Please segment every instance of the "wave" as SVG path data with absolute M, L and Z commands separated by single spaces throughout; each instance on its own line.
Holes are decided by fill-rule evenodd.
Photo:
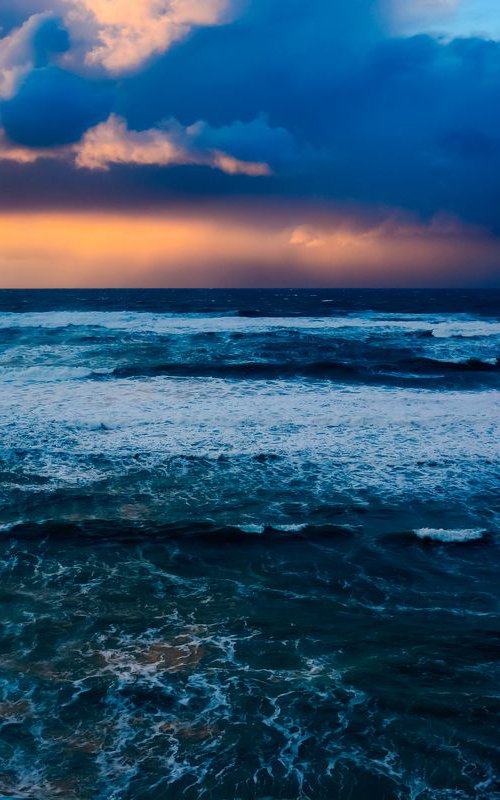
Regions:
M 424 356 L 399 360 L 398 365 L 406 369 L 410 369 L 422 372 L 469 372 L 492 372 L 500 370 L 500 359 L 483 360 L 476 358 L 470 358 L 463 360 L 442 360 Z
M 484 529 L 457 529 L 453 530 L 447 529 L 442 529 L 423 528 L 414 530 L 414 533 L 419 539 L 424 540 L 438 541 L 444 543 L 463 543 L 483 539 L 486 532 Z
M 500 373 L 500 360 L 496 358 L 488 359 L 473 357 L 460 360 L 442 359 L 424 356 L 398 358 L 400 352 L 395 347 L 393 361 L 387 352 L 385 362 L 376 358 L 377 354 L 366 351 L 358 356 L 355 352 L 350 358 L 346 351 L 344 359 L 292 360 L 252 360 L 253 353 L 241 353 L 242 360 L 227 360 L 218 357 L 215 351 L 208 359 L 197 360 L 181 359 L 181 354 L 166 362 L 156 361 L 146 358 L 117 366 L 104 362 L 101 368 L 94 368 L 69 364 L 63 365 L 49 362 L 31 366 L 6 363 L 2 364 L 3 382 L 35 385 L 87 381 L 101 381 L 158 378 L 204 378 L 244 380 L 284 380 L 297 378 L 356 383 L 364 382 L 372 384 L 411 385 L 424 379 L 448 377 L 447 388 L 454 377 L 462 381 L 465 376 L 482 381 Z M 437 388 L 444 388 L 441 382 Z
M 265 537 L 272 541 L 298 539 L 309 539 L 352 535 L 356 531 L 351 526 L 326 523 L 316 525 L 307 523 L 247 523 L 218 525 L 210 521 L 190 521 L 167 523 L 157 523 L 150 521 L 135 523 L 118 519 L 89 519 L 80 521 L 52 519 L 38 522 L 18 520 L 0 525 L 0 531 L 3 537 L 10 537 L 21 539 L 79 539 L 77 538 L 134 542 L 152 539 L 160 540 L 190 539 L 211 541 L 216 543 L 244 540 L 255 537 Z
M 79 520 L 50 519 L 38 522 L 18 520 L 0 525 L 0 536 L 4 539 L 27 541 L 83 542 L 133 544 L 149 542 L 197 542 L 216 545 L 245 544 L 259 541 L 267 546 L 304 542 L 339 541 L 358 537 L 362 528 L 356 524 L 338 524 L 327 522 L 318 524 L 304 523 L 252 522 L 235 524 L 217 524 L 211 521 L 180 521 L 174 522 L 134 521 L 119 519 L 92 518 Z M 489 532 L 481 528 L 459 529 L 419 528 L 412 531 L 411 535 L 422 542 L 438 544 L 463 544 L 486 541 Z M 394 540 L 394 534 L 388 534 L 380 539 L 388 543 Z M 401 537 L 408 542 L 409 533 Z
M 123 379 L 167 376 L 176 377 L 196 377 L 275 380 L 291 378 L 308 378 L 328 380 L 363 380 L 371 382 L 384 382 L 398 380 L 414 380 L 426 375 L 439 375 L 443 373 L 492 373 L 500 371 L 500 363 L 498 359 L 486 360 L 471 358 L 459 361 L 441 360 L 428 357 L 413 357 L 386 364 L 367 361 L 354 362 L 327 359 L 312 361 L 287 361 L 279 362 L 250 360 L 229 362 L 211 360 L 199 362 L 174 361 L 165 363 L 141 364 L 130 364 L 118 367 L 112 370 L 92 373 L 87 377 L 97 380 L 105 380 L 111 378 Z
M 448 315 L 396 315 L 376 313 L 305 316 L 286 315 L 280 316 L 261 316 L 257 310 L 240 311 L 232 309 L 225 313 L 152 313 L 144 311 L 80 311 L 10 312 L 0 312 L 0 329 L 5 330 L 16 328 L 37 328 L 62 329 L 79 327 L 89 329 L 96 328 L 141 333 L 172 334 L 193 332 L 270 331 L 278 329 L 295 329 L 317 331 L 336 331 L 340 329 L 361 329 L 365 331 L 387 331 L 417 333 L 438 338 L 471 338 L 500 336 L 500 322 Z
M 110 375 L 116 378 L 156 377 L 165 375 L 179 377 L 248 378 L 277 379 L 291 377 L 338 377 L 344 375 L 349 378 L 358 373 L 358 367 L 347 363 L 332 361 L 319 361 L 298 363 L 294 362 L 275 363 L 271 362 L 248 361 L 229 363 L 211 362 L 187 363 L 173 362 L 164 364 L 142 365 L 131 365 L 115 368 Z M 109 374 L 93 373 L 92 378 L 108 378 Z

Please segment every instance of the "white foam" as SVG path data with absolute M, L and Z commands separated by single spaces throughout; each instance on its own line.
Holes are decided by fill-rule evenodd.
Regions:
M 266 523 L 258 524 L 252 524 L 241 524 L 237 526 L 241 531 L 247 533 L 262 534 L 268 529 L 283 532 L 299 532 L 306 529 L 309 525 L 307 523 L 293 524 L 270 524 Z
M 0 533 L 8 533 L 18 526 L 23 524 L 24 520 L 20 519 L 18 520 L 13 522 L 7 523 L 1 523 L 0 526 Z
M 266 526 L 263 524 L 241 524 L 237 526 L 243 533 L 256 534 L 263 534 Z
M 59 367 L 48 364 L 44 366 L 42 365 L 29 367 L 2 369 L 2 381 L 6 383 L 25 381 L 38 384 L 43 383 L 52 383 L 70 380 L 78 380 L 89 376 L 91 370 L 84 367 Z
M 308 523 L 301 523 L 299 524 L 280 524 L 272 525 L 273 529 L 284 532 L 300 532 L 304 530 L 308 527 Z
M 159 377 L 129 381 L 120 379 L 98 383 L 88 380 L 41 383 L 0 383 L 0 442 L 7 459 L 15 451 L 24 452 L 23 469 L 63 485 L 87 484 L 136 465 L 157 473 L 173 457 L 217 458 L 221 456 L 247 459 L 271 452 L 279 458 L 275 466 L 299 477 L 310 463 L 316 478 L 336 491 L 374 491 L 388 497 L 466 498 L 476 493 L 479 484 L 487 491 L 493 485 L 498 457 L 500 392 L 493 390 L 435 392 L 431 390 L 336 385 L 326 382 L 288 381 L 227 381 L 220 379 Z M 134 453 L 140 453 L 140 462 L 134 460 Z
M 500 336 L 500 323 L 492 321 L 480 321 L 468 320 L 459 322 L 443 322 L 434 326 L 432 332 L 434 337 L 438 338 L 461 337 L 474 337 Z
M 104 329 L 143 333 L 183 334 L 193 332 L 269 331 L 279 329 L 328 330 L 353 329 L 433 332 L 434 337 L 443 338 L 458 336 L 467 337 L 500 336 L 500 322 L 470 318 L 463 315 L 396 315 L 368 312 L 364 314 L 326 317 L 266 317 L 252 318 L 214 314 L 164 314 L 129 311 L 112 312 L 96 311 L 52 311 L 43 313 L 35 312 L 20 313 L 14 312 L 0 313 L 0 328 L 31 327 L 54 329 L 72 326 L 98 327 Z
M 458 529 L 454 530 L 444 529 L 421 528 L 413 531 L 420 539 L 428 539 L 436 541 L 454 543 L 472 541 L 481 539 L 484 535 L 485 531 L 481 529 Z
M 31 475 L 43 476 L 50 486 L 88 485 L 127 469 L 144 469 L 158 475 L 173 458 L 240 459 L 251 472 L 247 459 L 271 453 L 277 456 L 273 471 L 283 479 L 285 473 L 327 492 L 346 492 L 358 498 L 362 492 L 376 493 L 386 498 L 409 497 L 463 500 L 478 494 L 478 485 L 493 493 L 500 433 L 497 390 L 437 392 L 434 388 L 422 389 L 335 384 L 329 381 L 274 380 L 262 381 L 203 378 L 142 377 L 95 382 L 87 374 L 105 374 L 117 364 L 113 349 L 55 342 L 7 348 L 0 358 L 4 379 L 0 384 L 0 444 L 6 460 L 22 459 L 23 483 Z M 391 335 L 402 331 L 441 330 L 441 341 L 426 337 L 424 345 L 433 349 L 432 357 L 461 360 L 470 356 L 492 359 L 496 339 L 487 340 L 477 354 L 478 343 L 444 338 L 453 331 L 499 331 L 500 324 L 459 315 L 399 315 L 368 313 L 344 317 L 260 318 L 213 315 L 65 311 L 41 313 L 0 313 L 0 326 L 49 327 L 88 325 L 112 331 L 111 342 L 119 331 L 149 334 L 286 330 L 300 329 L 334 337 L 339 335 L 362 339 L 376 330 Z M 255 519 L 282 521 L 281 513 L 272 507 Z M 247 524 L 242 529 L 260 533 L 265 526 Z M 255 522 L 252 512 L 242 520 Z

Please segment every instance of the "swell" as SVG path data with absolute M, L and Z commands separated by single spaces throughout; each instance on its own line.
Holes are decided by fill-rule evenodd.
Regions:
M 398 361 L 399 366 L 424 373 L 449 372 L 494 372 L 500 370 L 500 358 L 493 361 L 486 361 L 476 358 L 472 358 L 456 361 L 435 359 L 430 357 L 416 357 Z
M 471 378 L 476 374 L 494 374 L 500 372 L 500 361 L 497 359 L 493 362 L 472 358 L 459 361 L 440 360 L 429 357 L 410 357 L 392 361 L 382 362 L 366 360 L 348 361 L 326 359 L 310 361 L 237 361 L 229 362 L 209 360 L 202 362 L 178 361 L 145 364 L 135 363 L 119 366 L 108 372 L 92 372 L 88 377 L 96 380 L 150 378 L 166 376 L 175 377 L 197 377 L 229 379 L 275 380 L 297 378 L 308 378 L 320 380 L 339 380 L 389 383 L 400 381 L 408 382 L 416 379 L 420 376 L 466 376 Z
M 333 307 L 336 313 L 373 312 L 425 313 L 429 314 L 446 313 L 472 313 L 487 318 L 497 318 L 500 295 L 499 289 L 365 289 L 314 289 L 62 289 L 30 290 L 0 289 L 0 311 L 21 313 L 32 311 L 43 312 L 49 310 L 65 311 L 70 309 L 89 311 L 106 309 L 112 311 L 144 311 L 152 313 L 204 313 L 232 311 L 244 315 L 264 315 L 289 313 L 308 314 Z
M 355 365 L 334 361 L 292 362 L 274 363 L 270 362 L 245 361 L 229 363 L 214 362 L 198 363 L 184 363 L 174 362 L 162 364 L 144 365 L 127 365 L 113 369 L 112 375 L 117 378 L 152 377 L 167 375 L 183 377 L 194 377 L 274 379 L 293 377 L 317 377 L 342 376 L 351 377 L 360 372 Z
M 49 520 L 40 522 L 23 521 L 3 526 L 1 530 L 1 539 L 10 538 L 37 541 L 47 539 L 71 541 L 78 540 L 127 542 L 132 543 L 153 540 L 165 541 L 182 539 L 207 541 L 219 544 L 224 543 L 242 543 L 257 539 L 269 542 L 288 542 L 294 540 L 309 540 L 340 536 L 352 536 L 355 529 L 346 525 L 337 525 L 330 523 L 317 524 L 249 525 L 219 525 L 204 520 L 167 523 L 156 523 L 152 521 L 137 523 L 115 519 L 91 519 L 78 521 Z
M 365 539 L 366 531 L 358 524 L 340 524 L 331 522 L 292 524 L 218 524 L 202 520 L 195 521 L 155 522 L 151 520 L 140 522 L 118 519 L 92 519 L 69 521 L 53 519 L 38 522 L 22 521 L 0 527 L 0 538 L 5 541 L 49 542 L 80 545 L 139 545 L 147 543 L 195 543 L 218 546 L 289 546 L 294 543 L 338 543 Z M 379 527 L 371 531 L 384 549 L 397 547 L 441 550 L 443 547 L 457 549 L 498 549 L 498 541 L 492 530 L 484 528 L 464 529 L 395 528 L 391 531 Z M 371 538 L 371 547 L 376 546 Z

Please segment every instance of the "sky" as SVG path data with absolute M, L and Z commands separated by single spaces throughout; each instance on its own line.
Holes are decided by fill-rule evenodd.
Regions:
M 225 286 L 460 286 L 500 286 L 500 17 L 493 0 L 107 0 L 2 0 L 0 7 L 0 287 Z

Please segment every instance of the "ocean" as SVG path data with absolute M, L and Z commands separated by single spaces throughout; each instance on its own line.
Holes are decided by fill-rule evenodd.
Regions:
M 87 800 L 483 800 L 500 799 L 500 290 L 5 290 L 0 292 L 0 798 Z

